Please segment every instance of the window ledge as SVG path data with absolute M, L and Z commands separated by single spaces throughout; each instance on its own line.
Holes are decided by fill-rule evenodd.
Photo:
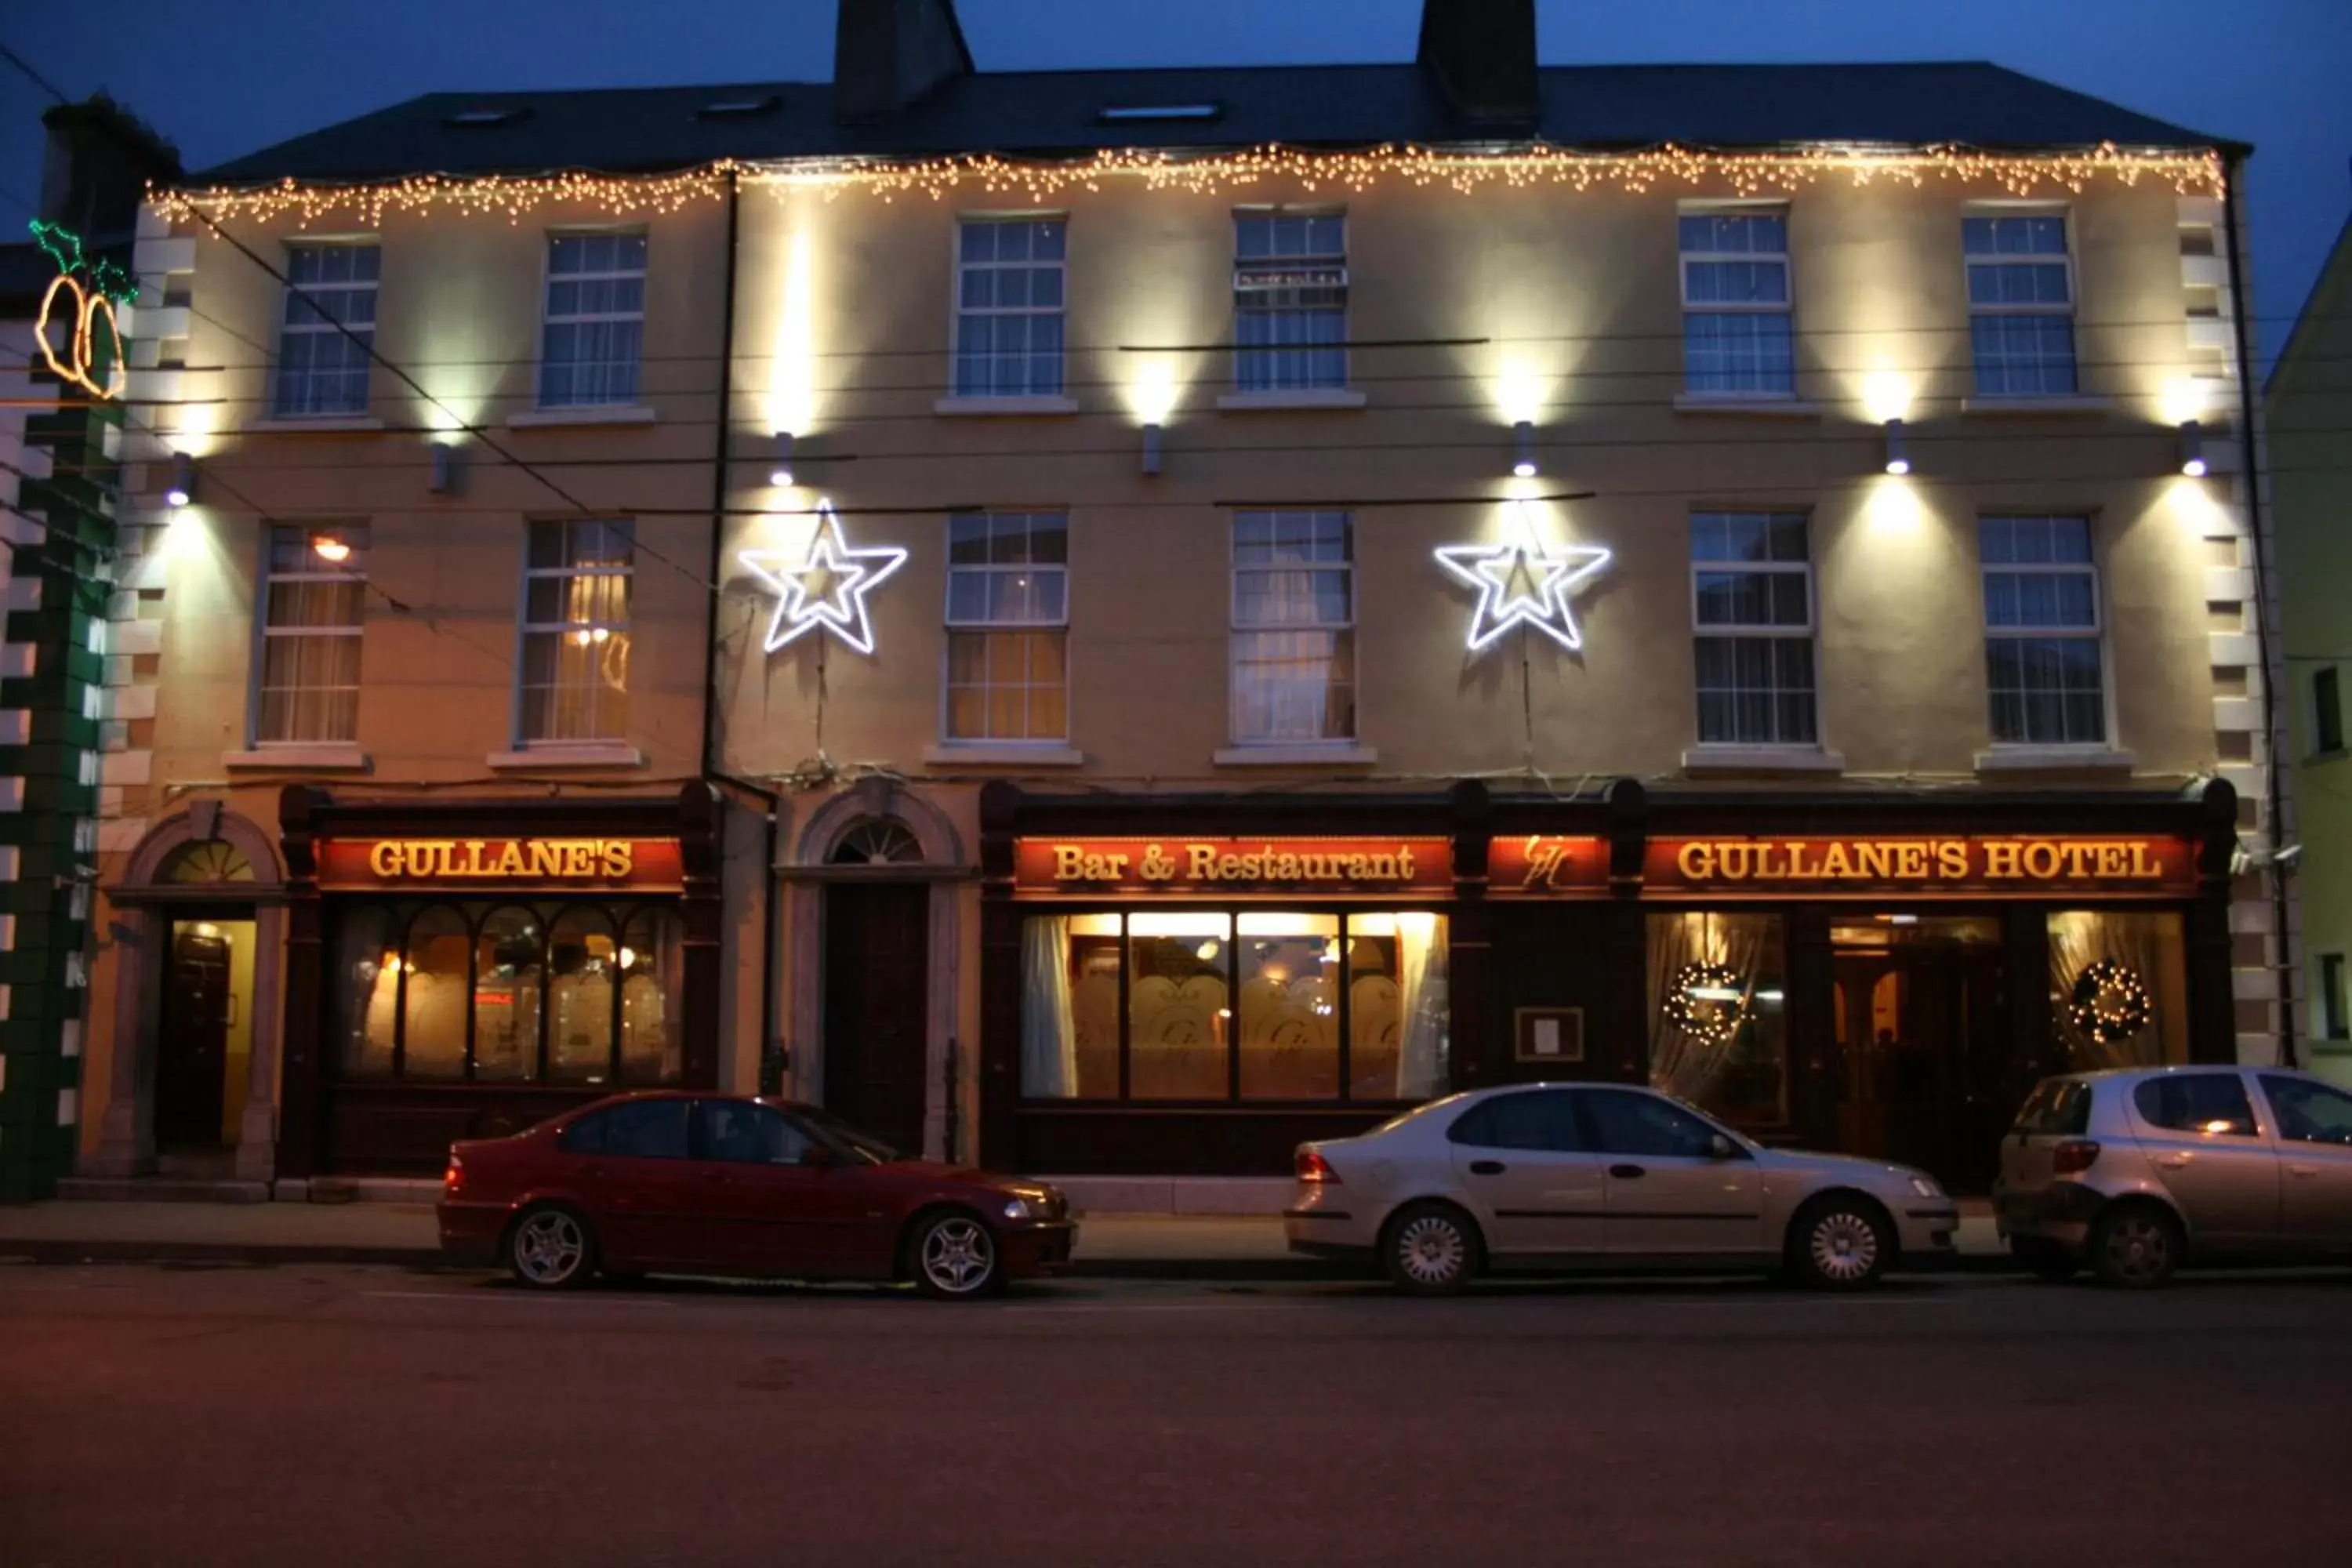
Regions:
M 1352 742 L 1308 742 L 1239 745 L 1218 749 L 1212 757 L 1216 766 L 1243 767 L 1362 766 L 1378 763 L 1377 750 Z
M 1802 419 L 1819 418 L 1823 411 L 1821 403 L 1780 396 L 1738 396 L 1722 395 L 1685 393 L 1675 396 L 1672 405 L 1676 412 L 1685 413 Z
M 372 767 L 371 759 L 355 745 L 328 744 L 267 745 L 224 753 L 222 760 L 225 769 L 318 772 L 366 772 Z
M 1223 395 L 1216 399 L 1216 408 L 1222 412 L 1358 409 L 1366 406 L 1369 398 L 1363 391 L 1343 388 L 1325 388 L 1265 392 L 1240 392 Z
M 352 433 L 381 432 L 387 428 L 383 419 L 368 416 L 272 416 L 247 421 L 239 429 L 246 434 L 282 433 Z
M 1971 396 L 1962 400 L 1961 410 L 1964 415 L 2089 415 L 2108 412 L 2115 406 L 2112 398 L 2092 395 L 2051 396 Z
M 641 750 L 625 742 L 562 743 L 532 746 L 488 754 L 487 765 L 495 770 L 530 770 L 641 767 L 646 763 Z
M 1847 765 L 1843 753 L 1819 746 L 1702 743 L 1686 749 L 1682 754 L 1682 765 L 1685 773 L 1724 772 L 1748 773 L 1843 773 Z
M 1068 745 L 1012 742 L 948 742 L 928 746 L 922 754 L 924 763 L 932 766 L 1032 767 L 1065 768 L 1083 765 L 1085 753 Z
M 506 426 L 518 429 L 544 427 L 649 425 L 656 422 L 657 415 L 652 407 L 641 405 L 614 405 L 534 409 L 509 414 L 505 420 Z
M 1996 747 L 1976 753 L 1975 767 L 1979 773 L 2129 770 L 2136 766 L 2137 757 L 2131 752 L 2102 746 L 2051 746 L 2020 745 Z
M 1076 400 L 1067 395 L 1033 395 L 980 396 L 964 395 L 941 397 L 933 403 L 933 414 L 947 416 L 1000 416 L 1074 415 L 1079 411 Z

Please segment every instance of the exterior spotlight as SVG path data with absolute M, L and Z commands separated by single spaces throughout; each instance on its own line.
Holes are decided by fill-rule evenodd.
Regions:
M 1147 476 L 1156 476 L 1160 472 L 1162 457 L 1162 427 L 1158 422 L 1147 422 L 1142 427 L 1141 472 Z
M 1911 466 L 1906 448 L 1903 419 L 1891 417 L 1884 421 L 1883 427 L 1885 452 L 1884 468 L 1888 475 L 1902 476 L 1911 473 Z
M 430 463 L 428 488 L 433 494 L 448 494 L 454 486 L 456 449 L 450 443 L 437 441 L 431 444 L 429 450 Z
M 774 451 L 772 465 L 769 476 L 770 484 L 780 488 L 792 486 L 794 482 L 793 465 L 795 442 L 793 434 L 789 431 L 778 431 L 773 435 Z
M 332 533 L 318 533 L 311 536 L 310 542 L 314 552 L 324 561 L 339 564 L 347 560 L 352 552 L 349 542 L 340 536 Z
M 2199 420 L 2189 419 L 2181 422 L 2179 427 L 2180 459 L 2179 470 L 2182 475 L 2192 478 L 2204 478 L 2210 470 L 2203 454 L 2201 426 Z
M 1516 455 L 1512 471 L 1515 477 L 1525 479 L 1535 477 L 1538 470 L 1533 448 L 1531 420 L 1516 421 L 1513 426 L 1516 448 Z
M 193 457 L 184 452 L 174 455 L 172 479 L 165 492 L 166 502 L 173 509 L 182 509 L 191 504 L 196 490 L 195 469 Z

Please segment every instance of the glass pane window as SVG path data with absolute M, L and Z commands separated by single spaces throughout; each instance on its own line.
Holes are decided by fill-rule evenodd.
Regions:
M 2276 1134 L 2282 1141 L 2352 1146 L 2352 1094 L 2305 1079 L 2264 1072 L 2260 1079 L 2276 1121 Z
M 1060 513 L 971 513 L 950 517 L 947 618 L 949 648 L 945 730 L 950 740 L 1060 741 L 1067 737 L 1067 520 Z
M 615 991 L 620 972 L 618 946 L 610 914 L 601 910 L 578 907 L 565 910 L 552 924 L 548 939 L 548 1025 L 547 1079 L 553 1082 L 603 1084 L 611 1082 L 614 1046 Z
M 621 983 L 621 1082 L 633 1086 L 678 1083 L 683 1076 L 682 1014 L 677 1004 L 684 985 L 682 922 L 675 910 L 656 906 L 633 916 L 628 921 L 617 956 Z
M 2142 1120 L 2154 1128 L 2211 1136 L 2255 1137 L 2257 1132 L 2251 1102 L 2241 1076 L 2233 1071 L 2173 1074 L 2141 1081 L 2134 1090 L 2134 1105 Z
M 1339 915 L 1245 911 L 1238 917 L 1236 1039 L 1239 1057 L 1240 1094 L 1243 1099 L 1328 1100 L 1339 1097 L 1339 990 L 1342 981 Z
M 1779 208 L 1686 209 L 1678 219 L 1686 387 L 1693 393 L 1728 395 L 1787 396 L 1794 394 L 1790 279 L 1785 211 Z
M 527 908 L 507 907 L 491 911 L 482 921 L 475 937 L 473 1075 L 478 1080 L 509 1081 L 535 1079 L 539 1071 L 542 933 L 536 914 Z
M 342 913 L 337 922 L 329 980 L 331 1037 L 331 1058 L 341 1077 L 362 1079 L 389 1078 L 394 1074 L 402 962 L 400 938 L 389 910 L 381 905 L 362 905 Z
M 401 1076 L 410 1079 L 459 1079 L 465 1076 L 472 978 L 471 932 L 465 915 L 451 906 L 436 906 L 421 911 L 409 925 L 402 963 Z
M 1811 585 L 1807 519 L 1802 513 L 1707 512 L 1691 518 L 1694 621 L 1699 742 L 1711 744 L 1809 745 L 1818 743 Z
M 2045 917 L 2050 961 L 2051 1025 L 2057 1060 L 2068 1072 L 2186 1063 L 2189 1054 L 2187 965 L 2181 917 L 2174 911 L 2053 910 Z
M 376 315 L 380 251 L 373 242 L 297 245 L 288 250 L 285 271 L 290 287 L 284 297 L 272 410 L 279 417 L 362 415 L 367 410 L 370 357 Z
M 1223 1100 L 1230 1098 L 1228 1055 L 1233 1026 L 1230 950 L 1234 921 L 1230 914 L 1135 914 L 1128 920 L 1128 1018 L 1130 1093 L 1133 1099 Z
M 1986 517 L 1979 523 L 1991 737 L 1998 743 L 2097 745 L 2106 742 L 2098 581 L 2088 518 L 2063 516 Z
M 257 743 L 339 743 L 355 741 L 370 537 L 366 526 L 338 525 L 331 529 L 278 525 L 268 530 L 262 595 L 261 647 L 257 673 L 255 738 Z
M 1651 914 L 1646 920 L 1651 1084 L 1740 1127 L 1770 1127 L 1788 1121 L 1788 1046 L 1782 918 L 1777 914 L 1694 912 Z
M 1237 743 L 1350 740 L 1355 733 L 1352 521 L 1347 512 L 1241 512 L 1234 517 L 1230 733 Z
M 955 394 L 966 397 L 1061 395 L 1064 391 L 1066 219 L 966 219 L 960 225 L 957 288 Z
M 560 234 L 550 237 L 539 397 L 545 408 L 634 404 L 639 395 L 647 261 L 647 238 L 641 233 Z
M 615 740 L 625 735 L 628 717 L 629 615 L 634 552 L 634 525 L 628 521 L 567 520 L 531 522 L 524 582 L 520 679 L 520 740 L 526 744 Z
M 1975 392 L 1980 396 L 2072 395 L 2078 390 L 2074 331 L 2074 305 L 2064 215 L 2021 213 L 1967 216 L 1962 220 Z
M 1345 388 L 1348 377 L 1346 343 L 1348 288 L 1344 214 L 1253 209 L 1236 213 L 1234 292 L 1236 388 L 1244 393 Z

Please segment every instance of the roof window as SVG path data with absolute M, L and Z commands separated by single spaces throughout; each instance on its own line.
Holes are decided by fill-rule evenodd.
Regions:
M 1105 106 L 1097 110 L 1097 121 L 1102 123 L 1173 121 L 1209 121 L 1222 118 L 1222 105 L 1213 102 L 1154 105 L 1119 105 Z
M 716 100 L 697 108 L 696 118 L 706 121 L 745 118 L 769 113 L 778 108 L 782 101 L 780 94 L 770 93 L 762 96 Z
M 445 117 L 443 124 L 450 128 L 473 129 L 495 127 L 516 123 L 529 118 L 532 111 L 528 106 L 517 105 L 499 106 L 487 105 L 457 110 Z

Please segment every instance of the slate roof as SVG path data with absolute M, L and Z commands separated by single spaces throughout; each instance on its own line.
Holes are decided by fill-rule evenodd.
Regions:
M 1231 148 L 1271 143 L 1342 149 L 1387 142 L 1465 143 L 1528 136 L 1479 128 L 1455 116 L 1421 66 L 1394 64 L 979 73 L 954 80 L 887 125 L 843 127 L 834 121 L 830 83 L 787 83 L 514 93 L 428 94 L 194 174 L 192 184 L 362 180 L 421 172 L 464 174 L 582 169 L 626 174 L 697 166 L 721 157 L 895 156 L 989 152 L 1028 157 L 1077 156 L 1103 147 Z M 2245 149 L 1988 62 L 1895 64 L 1545 67 L 1539 71 L 1542 110 L 1531 136 L 1557 145 L 1597 150 L 1639 148 L 1667 142 L 1717 148 L 1759 148 L 1822 142 L 1917 145 L 1948 143 L 2009 151 L 2091 147 L 2105 141 L 2131 147 Z M 1108 105 L 1216 104 L 1214 121 L 1104 122 L 1097 117 Z M 528 110 L 509 124 L 453 127 L 448 117 L 490 106 Z M 774 99 L 761 113 L 708 120 L 696 112 L 712 103 Z

